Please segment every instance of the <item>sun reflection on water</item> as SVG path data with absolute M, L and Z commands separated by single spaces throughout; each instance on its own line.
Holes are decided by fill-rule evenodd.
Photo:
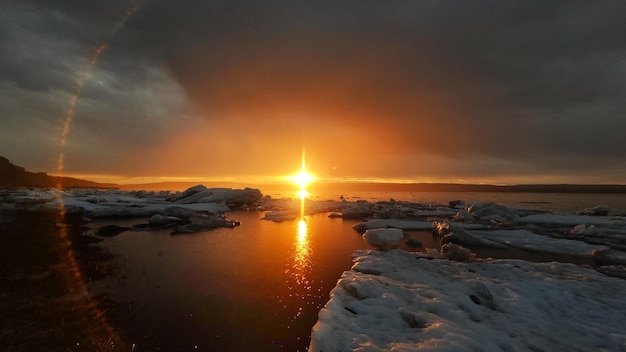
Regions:
M 298 223 L 297 231 L 297 235 L 295 243 L 294 263 L 294 267 L 296 270 L 296 282 L 300 285 L 306 284 L 305 288 L 310 287 L 306 275 L 307 271 L 310 267 L 310 247 L 309 245 L 307 223 L 303 217 Z
M 303 150 L 301 169 L 297 175 L 288 177 L 292 182 L 299 186 L 300 210 L 299 219 L 294 230 L 293 244 L 291 256 L 290 268 L 285 271 L 289 276 L 289 297 L 290 305 L 294 310 L 294 314 L 289 320 L 290 324 L 300 317 L 301 317 L 307 305 L 314 304 L 316 294 L 312 292 L 313 286 L 311 257 L 313 252 L 310 241 L 310 232 L 307 214 L 305 204 L 309 195 L 305 187 L 314 180 L 314 176 L 308 173 L 305 166 L 305 155 Z M 291 326 L 287 324 L 287 329 Z

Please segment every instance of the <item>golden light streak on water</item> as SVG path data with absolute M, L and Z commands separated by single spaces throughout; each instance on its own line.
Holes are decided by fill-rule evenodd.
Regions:
M 296 270 L 293 272 L 296 284 L 303 286 L 306 290 L 310 290 L 310 284 L 308 276 L 311 265 L 310 260 L 311 251 L 308 234 L 308 226 L 306 217 L 302 217 L 298 222 L 297 227 L 294 252 L 294 261 L 292 267 Z
M 302 219 L 298 221 L 297 235 L 296 248 L 296 261 L 301 268 L 306 267 L 308 264 L 309 251 L 308 240 L 308 231 L 306 219 Z

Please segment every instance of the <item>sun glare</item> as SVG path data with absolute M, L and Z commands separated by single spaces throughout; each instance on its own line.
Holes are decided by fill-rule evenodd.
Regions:
M 303 165 L 303 170 L 297 175 L 293 177 L 294 182 L 300 186 L 301 188 L 305 188 L 308 184 L 314 180 L 314 177 L 310 174 L 305 171 L 304 167 Z
M 301 172 L 291 177 L 292 182 L 298 185 L 300 189 L 297 195 L 302 199 L 306 198 L 310 195 L 306 190 L 306 186 L 312 182 L 316 178 L 314 176 L 306 171 L 305 157 L 305 153 L 303 150 L 302 155 Z

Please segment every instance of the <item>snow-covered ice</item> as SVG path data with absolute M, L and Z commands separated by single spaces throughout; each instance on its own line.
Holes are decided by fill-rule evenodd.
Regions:
M 366 230 L 362 237 L 365 240 L 367 244 L 375 248 L 382 249 L 389 249 L 394 247 L 404 238 L 404 234 L 402 230 L 397 228 L 378 228 Z
M 543 214 L 534 214 L 516 219 L 518 223 L 522 223 L 539 224 L 547 226 L 574 226 L 582 224 L 593 225 L 610 225 L 616 222 L 624 222 L 623 218 L 613 218 L 589 216 L 584 215 L 572 214 L 547 213 Z
M 428 221 L 399 220 L 390 219 L 375 219 L 362 223 L 357 224 L 353 226 L 357 231 L 363 232 L 370 229 L 385 228 L 396 228 L 404 230 L 430 230 L 432 227 L 432 222 Z
M 513 230 L 471 231 L 471 233 L 481 238 L 509 246 L 537 252 L 569 255 L 581 257 L 591 257 L 593 251 L 608 251 L 610 248 L 606 246 L 590 244 L 577 240 L 559 239 L 544 235 L 534 233 L 527 230 L 519 229 Z
M 466 206 L 448 220 L 430 222 L 407 218 L 407 212 L 401 213 L 402 218 L 371 219 L 353 227 L 358 231 L 394 228 L 408 230 L 425 230 L 430 225 L 443 244 L 441 249 L 419 254 L 397 250 L 387 251 L 355 251 L 353 269 L 345 272 L 331 293 L 330 298 L 312 331 L 311 351 L 455 351 L 459 350 L 494 351 L 626 351 L 626 330 L 622 327 L 626 317 L 626 301 L 621 297 L 626 287 L 626 221 L 624 217 L 599 216 L 589 211 L 579 214 L 555 213 L 513 208 L 493 203 L 477 203 Z M 521 260 L 480 260 L 469 250 L 476 247 L 519 248 L 530 252 L 555 254 L 590 259 L 589 263 L 606 266 L 585 267 L 567 263 L 533 263 Z M 385 215 L 394 214 L 379 207 L 378 212 Z
M 148 217 L 166 211 L 166 209 L 174 207 L 197 211 L 216 213 L 222 213 L 230 210 L 224 200 L 242 190 L 231 190 L 230 194 L 226 189 L 219 189 L 224 199 L 213 197 L 214 201 L 209 201 L 205 198 L 194 203 L 190 202 L 183 204 L 174 203 L 167 200 L 169 193 L 165 192 L 154 192 L 146 193 L 115 190 L 99 190 L 79 189 L 73 190 L 37 189 L 35 190 L 17 190 L 12 192 L 10 201 L 19 209 L 39 211 L 54 210 L 61 208 L 68 210 L 81 210 L 91 217 Z
M 626 351 L 626 331 L 624 327 L 626 304 L 623 294 L 626 290 L 626 280 L 606 276 L 591 269 L 563 263 L 532 263 L 520 260 L 494 260 L 471 262 L 459 262 L 429 258 L 425 255 L 394 250 L 388 252 L 359 250 L 355 252 L 352 270 L 345 272 L 331 293 L 331 299 L 320 312 L 318 321 L 312 331 L 311 351 L 457 351 L 461 350 L 492 351 Z

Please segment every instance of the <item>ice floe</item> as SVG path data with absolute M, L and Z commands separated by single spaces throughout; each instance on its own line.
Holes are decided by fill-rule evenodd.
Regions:
M 353 228 L 359 232 L 363 232 L 370 229 L 385 228 L 396 228 L 404 230 L 430 230 L 432 227 L 432 222 L 428 221 L 397 220 L 393 219 L 372 219 L 372 220 L 354 225 Z
M 395 228 L 378 228 L 366 230 L 362 237 L 367 244 L 375 248 L 382 249 L 389 249 L 395 247 L 404 237 L 404 233 L 401 229 Z
M 609 246 L 589 244 L 583 241 L 555 238 L 548 236 L 534 233 L 530 231 L 522 229 L 513 230 L 471 231 L 472 234 L 482 238 L 505 245 L 530 251 L 547 253 L 568 255 L 582 257 L 591 257 L 594 250 L 602 252 L 610 250 Z
M 453 207 L 457 212 L 452 216 L 440 216 L 447 220 L 423 221 L 417 219 L 419 211 L 394 213 L 392 204 L 369 205 L 370 220 L 353 226 L 358 232 L 432 229 L 434 235 L 440 238 L 442 245 L 439 250 L 431 249 L 421 254 L 400 251 L 355 251 L 353 269 L 344 273 L 334 289 L 313 330 L 310 351 L 414 351 L 500 350 L 507 351 L 540 350 L 603 351 L 626 350 L 626 334 L 622 327 L 626 302 L 620 297 L 626 286 L 626 222 L 625 217 L 609 217 L 605 207 L 596 207 L 574 214 L 558 213 L 514 208 L 492 203 L 466 204 L 458 201 Z M 478 247 L 517 248 L 529 252 L 561 255 L 565 258 L 582 258 L 587 266 L 556 262 L 536 263 L 520 260 L 495 260 L 478 258 L 471 250 Z
M 626 280 L 606 276 L 591 269 L 563 263 L 532 263 L 520 260 L 495 260 L 468 262 L 433 259 L 426 255 L 395 250 L 385 252 L 360 250 L 355 252 L 352 270 L 345 272 L 330 295 L 330 300 L 319 313 L 319 320 L 313 328 L 310 351 L 456 351 L 460 350 L 509 351 L 618 351 L 626 349 L 626 333 L 623 327 L 626 302 L 621 295 L 626 291 Z
M 168 192 L 159 192 L 77 189 L 66 190 L 50 189 L 21 189 L 2 192 L 2 211 L 62 212 L 66 214 L 78 214 L 92 219 L 101 218 L 149 218 L 148 223 L 135 225 L 139 228 L 149 229 L 154 228 L 173 228 L 173 233 L 189 233 L 208 230 L 220 227 L 232 227 L 237 225 L 238 221 L 228 220 L 222 215 L 230 211 L 230 206 L 254 206 L 262 197 L 260 191 L 248 188 L 241 190 L 221 188 L 213 189 L 200 185 L 191 188 L 184 192 L 172 195 Z M 110 236 L 120 229 L 108 229 L 100 233 Z M 192 198 L 196 195 L 203 195 L 201 197 Z

